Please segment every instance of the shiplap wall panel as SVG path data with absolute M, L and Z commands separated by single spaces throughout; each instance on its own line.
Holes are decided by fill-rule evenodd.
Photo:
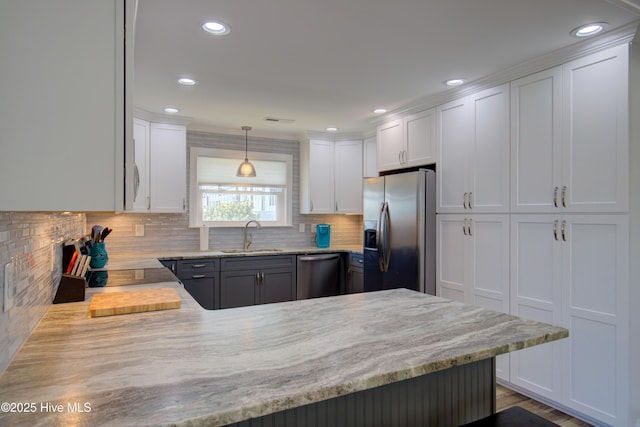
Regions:
M 397 427 L 440 427 L 457 426 L 483 418 L 495 412 L 495 390 L 494 359 L 486 359 L 481 361 L 378 387 L 275 413 L 229 425 L 233 427 L 366 427 L 372 426 Z

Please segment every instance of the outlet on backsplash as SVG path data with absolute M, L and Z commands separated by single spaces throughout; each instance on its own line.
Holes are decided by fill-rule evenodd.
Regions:
M 135 227 L 135 236 L 138 237 L 144 237 L 145 233 L 145 225 L 143 224 L 136 224 Z

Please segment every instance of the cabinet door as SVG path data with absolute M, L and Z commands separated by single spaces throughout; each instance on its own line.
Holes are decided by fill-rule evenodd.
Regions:
M 243 271 L 222 271 L 220 274 L 220 309 L 247 306 L 257 304 L 259 300 L 258 289 L 257 285 L 260 275 L 260 270 L 247 270 Z
M 149 149 L 150 127 L 149 122 L 135 118 L 133 125 L 134 155 L 134 188 L 133 211 L 147 211 L 150 209 L 149 182 Z
M 629 139 L 628 74 L 628 45 L 624 44 L 563 65 L 564 110 L 563 125 L 563 184 L 566 188 L 565 201 L 566 211 L 575 212 L 624 212 L 628 210 Z
M 561 154 L 562 102 L 561 67 L 557 67 L 511 82 L 511 207 L 513 212 L 529 213 L 558 211 L 559 206 L 558 193 L 561 189 Z
M 330 141 L 311 140 L 309 148 L 309 182 L 310 204 L 310 213 L 333 213 L 335 209 L 334 180 L 334 142 Z
M 511 287 L 510 291 L 511 301 L 511 314 L 555 325 L 562 325 L 561 304 L 562 274 L 560 217 L 551 215 L 511 215 Z M 561 398 L 561 381 L 562 375 L 561 366 L 563 342 L 559 341 L 530 348 L 511 353 L 511 382 L 545 397 L 559 402 Z
M 363 156 L 362 141 L 356 140 L 354 141 L 337 141 L 334 146 L 335 166 L 334 171 L 335 179 L 334 183 L 335 195 L 335 212 L 340 213 L 362 213 L 363 176 L 362 169 Z
M 150 154 L 149 158 L 150 180 L 150 206 L 152 212 L 184 212 L 186 208 L 186 127 L 179 125 L 152 123 L 150 127 Z
M 468 246 L 466 241 L 468 220 L 465 216 L 454 214 L 436 215 L 436 248 L 436 294 L 441 297 L 456 300 L 462 302 L 467 302 L 468 296 L 468 276 L 469 272 L 466 267 L 468 263 Z
M 509 286 L 509 238 L 510 220 L 508 214 L 500 215 L 472 215 L 467 220 L 467 230 L 466 235 L 468 262 L 465 268 L 468 272 L 469 290 L 468 304 L 504 313 L 510 313 Z M 505 381 L 509 381 L 509 354 L 496 357 L 496 375 Z
M 132 6 L 123 0 L 80 2 L 72 0 L 48 1 L 1 1 L 0 22 L 1 55 L 0 66 L 0 138 L 2 142 L 2 154 L 0 158 L 0 211 L 119 211 L 123 209 L 124 195 L 124 121 L 125 91 L 125 21 L 125 6 Z
M 471 110 L 468 97 L 442 105 L 437 109 L 438 117 L 438 192 L 437 213 L 444 213 L 465 212 L 465 193 L 468 193 L 469 172 L 468 163 L 468 157 L 472 148 L 473 131 Z
M 418 166 L 436 163 L 436 110 L 434 108 L 407 117 L 403 119 L 404 133 L 404 139 L 406 143 L 406 151 L 404 155 L 405 167 Z
M 381 171 L 397 169 L 402 167 L 401 158 L 404 147 L 403 122 L 402 119 L 397 119 L 379 126 L 377 130 L 377 157 L 378 171 Z
M 296 278 L 295 271 L 289 268 L 271 269 L 262 271 L 263 276 L 259 286 L 259 293 L 260 295 L 259 302 L 263 304 L 288 301 L 292 301 L 296 299 Z
M 471 96 L 472 109 L 474 114 L 473 121 L 474 132 L 472 145 L 468 159 L 469 179 L 467 205 L 471 212 L 509 212 L 509 149 L 509 84 L 486 90 Z
M 618 215 L 567 215 L 562 219 L 566 220 L 562 253 L 563 269 L 563 326 L 570 330 L 562 372 L 564 397 L 563 403 L 569 407 L 611 425 L 632 425 L 625 417 L 629 402 L 625 393 L 618 392 L 629 387 L 627 368 L 629 323 L 628 305 L 628 250 L 629 238 L 627 217 Z
M 202 275 L 203 277 L 192 279 L 185 279 L 181 280 L 187 292 L 204 308 L 210 310 L 217 308 L 215 295 L 216 295 L 217 277 L 209 277 L 211 273 L 208 275 Z
M 377 152 L 376 137 L 372 136 L 364 139 L 363 146 L 364 155 L 363 166 L 363 177 L 378 177 L 377 160 Z

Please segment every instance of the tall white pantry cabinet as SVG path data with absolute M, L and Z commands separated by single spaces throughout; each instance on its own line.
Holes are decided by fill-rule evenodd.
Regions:
M 481 126 L 470 100 L 484 98 L 471 96 L 439 107 L 438 161 L 439 183 L 437 227 L 437 293 L 442 296 L 569 328 L 569 339 L 519 351 L 497 360 L 497 376 L 501 382 L 593 422 L 621 426 L 633 425 L 640 415 L 639 403 L 632 398 L 639 374 L 631 364 L 630 354 L 638 354 L 638 331 L 632 331 L 631 301 L 638 301 L 638 289 L 630 289 L 630 252 L 633 248 L 633 224 L 638 227 L 637 211 L 630 207 L 629 195 L 638 191 L 630 179 L 629 158 L 638 158 L 637 131 L 629 121 L 634 103 L 630 85 L 629 45 L 625 44 L 591 54 L 556 67 L 511 82 L 508 89 L 484 91 L 506 95 L 510 111 L 500 111 L 499 102 L 485 103 Z M 491 172 L 505 180 L 511 186 L 506 199 L 499 199 L 503 187 L 496 186 L 489 209 L 475 208 L 473 181 L 455 169 L 455 164 L 485 148 L 492 149 Z M 504 120 L 511 133 L 501 140 Z M 468 172 L 475 171 L 466 159 Z

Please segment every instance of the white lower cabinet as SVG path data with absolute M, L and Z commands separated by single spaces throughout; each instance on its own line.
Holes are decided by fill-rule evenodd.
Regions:
M 452 214 L 438 214 L 436 236 L 437 245 L 436 292 L 439 296 L 502 312 L 509 313 L 509 215 L 479 214 L 474 215 Z M 509 380 L 509 355 L 504 355 L 497 358 L 496 375 L 503 380 Z
M 511 215 L 511 314 L 566 327 L 571 332 L 568 339 L 512 353 L 510 382 L 603 423 L 626 426 L 627 394 L 619 391 L 628 389 L 628 318 L 626 299 L 628 292 L 628 217 L 624 215 Z

